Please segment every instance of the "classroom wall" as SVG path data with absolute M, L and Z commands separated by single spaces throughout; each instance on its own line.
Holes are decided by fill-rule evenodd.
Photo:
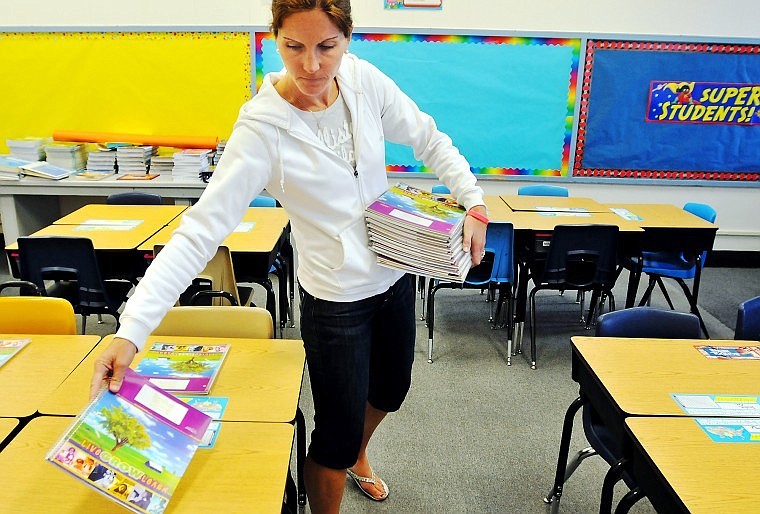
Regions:
M 732 0 L 722 3 L 700 0 L 684 3 L 643 0 L 636 2 L 611 2 L 604 0 L 536 0 L 529 2 L 510 0 L 443 0 L 443 10 L 383 10 L 383 0 L 353 0 L 355 25 L 359 31 L 471 33 L 490 32 L 505 34 L 562 35 L 604 37 L 671 37 L 676 40 L 695 40 L 736 39 L 758 44 L 757 24 L 747 20 L 760 20 L 760 3 L 755 0 Z M 220 27 L 260 29 L 270 23 L 269 0 L 226 0 L 219 3 L 195 0 L 132 0 L 128 2 L 108 0 L 93 2 L 82 0 L 57 1 L 49 0 L 27 0 L 20 2 L 0 1 L 3 17 L 0 30 L 31 29 L 36 27 L 118 29 Z M 615 184 L 564 179 L 574 196 L 588 195 L 604 201 L 683 203 L 687 201 L 702 201 L 712 204 L 718 211 L 719 230 L 715 248 L 721 250 L 745 250 L 760 251 L 760 225 L 751 213 L 760 198 L 760 188 L 744 185 Z M 482 181 L 487 194 L 512 193 L 525 182 L 503 179 Z M 410 181 L 428 185 L 430 180 L 416 179 Z

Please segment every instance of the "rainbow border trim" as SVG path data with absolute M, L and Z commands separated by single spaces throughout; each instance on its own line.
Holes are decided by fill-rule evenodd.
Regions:
M 355 41 L 403 42 L 428 42 L 458 44 L 493 44 L 516 45 L 546 45 L 567 46 L 572 49 L 572 59 L 567 101 L 567 111 L 560 169 L 530 169 L 487 167 L 471 168 L 473 174 L 495 176 L 514 176 L 518 175 L 541 176 L 568 176 L 570 151 L 576 95 L 581 43 L 580 38 L 553 38 L 498 36 L 454 35 L 389 34 L 353 33 L 351 39 Z M 256 91 L 260 88 L 263 81 L 263 66 L 262 43 L 265 39 L 274 39 L 270 32 L 255 32 L 255 71 Z M 387 172 L 422 173 L 432 173 L 430 169 L 424 166 L 386 165 Z
M 760 45 L 731 44 L 721 43 L 689 43 L 599 40 L 588 40 L 585 54 L 583 79 L 575 156 L 572 176 L 577 177 L 594 177 L 636 179 L 697 180 L 743 182 L 760 182 L 760 172 L 749 171 L 743 172 L 716 172 L 699 170 L 677 171 L 640 169 L 585 168 L 582 164 L 585 143 L 589 104 L 588 106 L 595 49 L 616 50 L 625 50 L 693 52 L 749 54 L 760 54 Z

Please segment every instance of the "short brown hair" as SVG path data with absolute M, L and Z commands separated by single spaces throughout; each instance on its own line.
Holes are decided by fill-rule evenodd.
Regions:
M 288 16 L 297 12 L 313 10 L 318 9 L 323 11 L 333 22 L 339 29 L 345 37 L 349 37 L 353 28 L 350 0 L 272 0 L 272 10 L 273 20 L 270 28 L 272 32 L 276 37 L 284 21 Z

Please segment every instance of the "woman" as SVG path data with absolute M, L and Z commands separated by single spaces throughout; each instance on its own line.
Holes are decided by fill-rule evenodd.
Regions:
M 366 206 L 389 187 L 385 170 L 384 139 L 409 145 L 469 211 L 465 222 L 463 244 L 476 266 L 482 257 L 487 219 L 482 194 L 467 163 L 444 133 L 388 78 L 371 65 L 347 53 L 352 27 L 349 0 L 272 0 L 272 30 L 286 70 L 267 75 L 258 94 L 244 106 L 211 181 L 197 204 L 185 214 L 180 227 L 147 271 L 121 316 L 121 326 L 113 342 L 96 361 L 91 394 L 95 394 L 105 378 L 110 377 L 110 390 L 119 390 L 124 370 L 162 317 L 242 218 L 249 202 L 265 188 L 283 205 L 289 216 L 299 256 L 298 278 L 301 289 L 301 335 L 304 342 L 315 409 L 315 425 L 305 465 L 306 488 L 312 512 L 338 512 L 347 471 L 365 495 L 380 502 L 388 496 L 388 487 L 372 470 L 366 456 L 367 443 L 386 414 L 399 408 L 410 386 L 415 335 L 414 294 L 411 279 L 399 271 L 379 266 L 369 246 L 363 215 Z

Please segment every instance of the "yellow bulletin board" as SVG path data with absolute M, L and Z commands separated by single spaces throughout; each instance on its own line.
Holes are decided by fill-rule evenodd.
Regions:
M 241 105 L 251 98 L 250 32 L 0 32 L 0 139 L 0 153 L 8 153 L 5 139 L 31 136 L 50 137 L 54 130 L 80 130 L 142 134 L 228 137 Z

